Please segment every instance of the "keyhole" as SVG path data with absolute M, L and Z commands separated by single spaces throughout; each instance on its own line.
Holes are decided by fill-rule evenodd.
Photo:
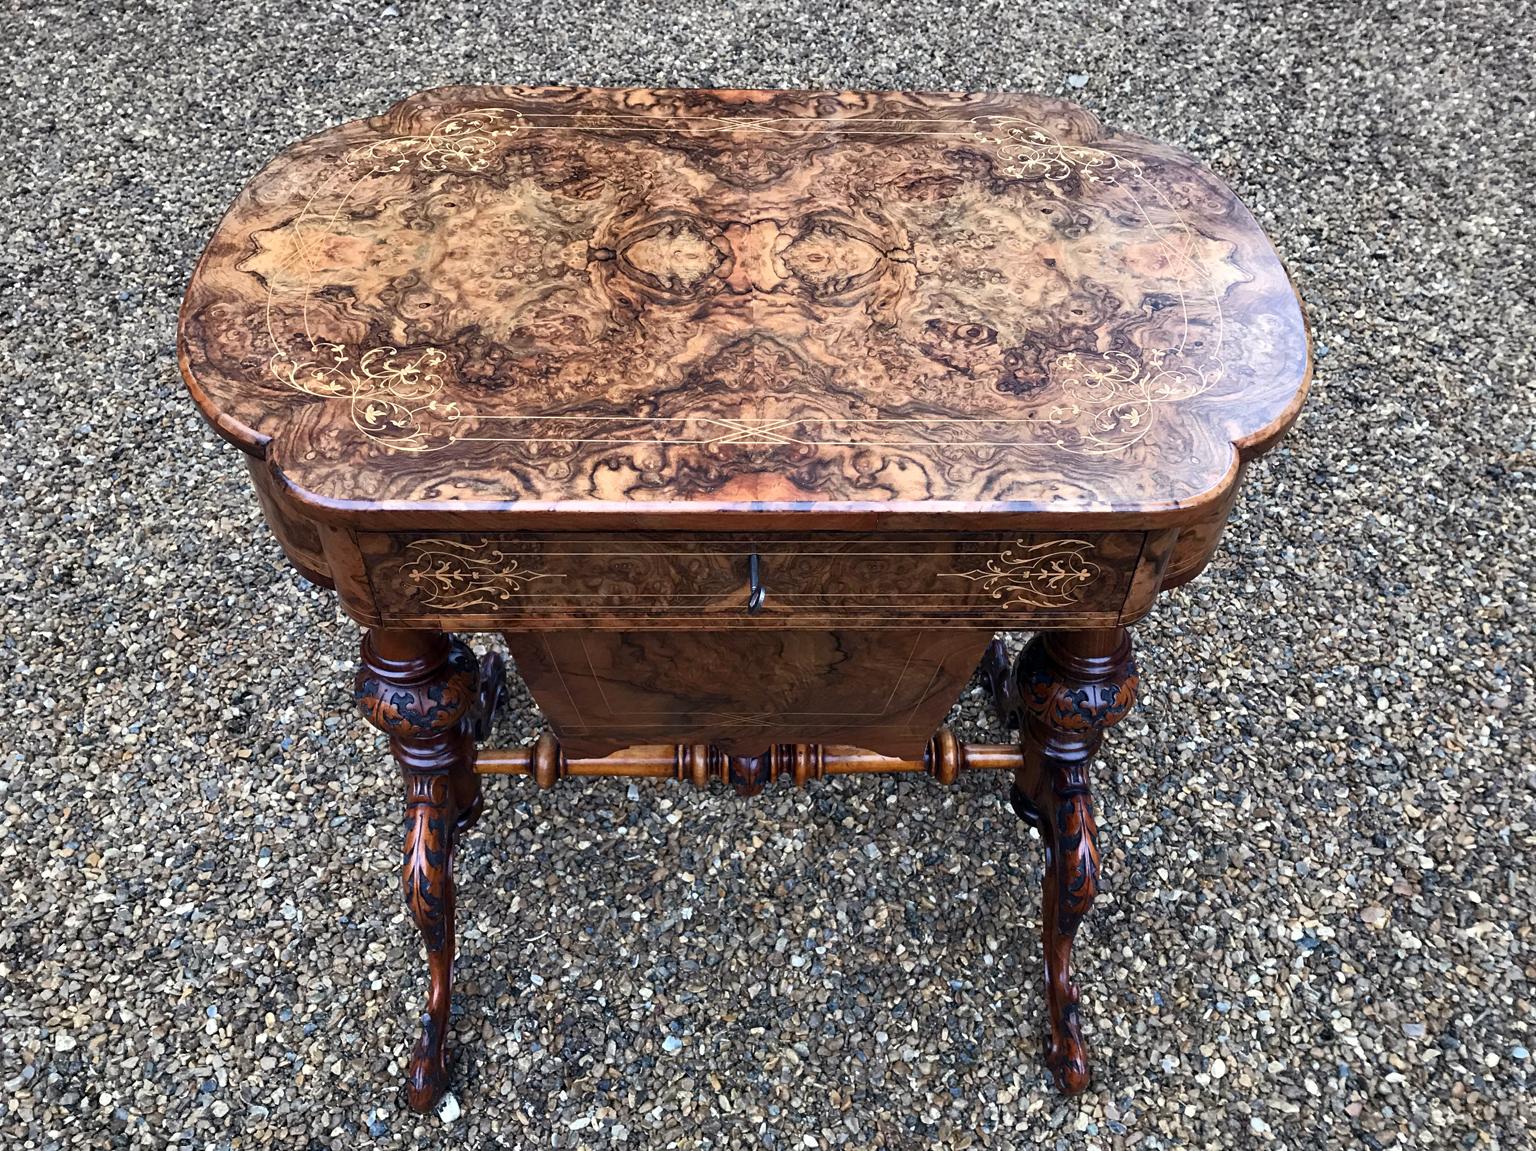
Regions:
M 751 615 L 758 614 L 762 607 L 765 599 L 765 591 L 761 583 L 760 560 L 757 553 L 752 553 L 749 559 L 749 595 L 747 603 L 747 612 Z

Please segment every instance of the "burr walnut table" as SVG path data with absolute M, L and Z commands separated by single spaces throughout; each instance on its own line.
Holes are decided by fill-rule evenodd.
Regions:
M 1019 96 L 481 88 L 440 88 L 293 145 L 250 182 L 218 227 L 185 294 L 178 345 L 185 382 L 210 424 L 244 452 L 264 514 L 290 561 L 366 627 L 356 699 L 389 739 L 406 785 L 404 894 L 427 947 L 431 989 L 407 1083 L 412 1106 L 428 1108 L 444 1090 L 454 922 L 453 849 L 481 812 L 480 774 L 521 771 L 546 787 L 565 774 L 724 779 L 742 792 L 849 771 L 1011 770 L 1013 806 L 1043 837 L 1047 1064 L 1062 1091 L 1081 1092 L 1090 1077 L 1068 960 L 1075 931 L 1099 888 L 1088 760 L 1132 704 L 1137 681 L 1127 626 L 1210 560 L 1247 463 L 1273 444 L 1297 414 L 1309 376 L 1309 342 L 1296 296 L 1268 240 L 1225 185 L 1178 151 L 1101 127 L 1091 114 L 1060 100 Z M 454 631 L 499 631 L 552 729 L 529 748 L 478 750 L 502 690 L 499 659 L 474 657 Z M 976 747 L 936 728 L 979 665 L 1019 743 Z M 1011 668 L 993 630 L 1038 633 Z

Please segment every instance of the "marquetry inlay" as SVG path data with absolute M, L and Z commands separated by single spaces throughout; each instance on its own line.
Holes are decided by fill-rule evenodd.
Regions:
M 1064 607 L 1081 598 L 1083 590 L 1100 575 L 1099 566 L 1084 558 L 1094 550 L 1089 541 L 1069 539 L 1032 544 L 1021 540 L 979 568 L 948 574 L 977 583 L 1006 607 Z
M 494 544 L 472 544 L 446 539 L 414 540 L 406 547 L 411 557 L 401 570 L 404 577 L 419 588 L 421 601 L 427 607 L 448 610 L 476 608 L 494 608 L 507 604 L 537 581 L 564 579 L 564 573 L 535 571 L 526 567 L 524 559 Z
M 1198 496 L 1227 475 L 1229 442 L 1279 418 L 1302 375 L 1304 340 L 1293 293 L 1264 237 L 1221 182 L 1173 151 L 1105 129 L 1088 113 L 1057 100 L 1023 97 L 706 93 L 449 88 L 299 144 L 260 176 L 224 221 L 189 295 L 184 350 L 208 400 L 252 433 L 280 438 L 282 467 L 298 487 L 329 498 L 354 487 L 359 465 L 383 498 L 416 498 L 428 476 L 410 457 L 450 454 L 430 471 L 436 489 L 516 500 L 1043 501 L 1113 505 L 1143 498 L 1146 472 L 1158 468 L 1170 498 Z M 305 419 L 279 428 L 283 390 Z

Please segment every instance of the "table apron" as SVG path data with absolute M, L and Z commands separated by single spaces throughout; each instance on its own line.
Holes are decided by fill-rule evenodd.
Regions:
M 626 630 L 691 628 L 713 630 L 855 627 L 1071 628 L 1109 626 L 1149 605 L 1173 538 L 1170 532 L 893 534 L 814 533 L 749 535 L 734 533 L 359 533 L 334 546 L 350 551 L 357 580 L 339 584 L 345 600 L 365 596 L 367 604 L 349 604 L 355 615 L 382 626 L 458 630 Z

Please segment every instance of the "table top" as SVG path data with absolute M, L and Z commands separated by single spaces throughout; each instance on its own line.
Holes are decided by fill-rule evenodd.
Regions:
M 816 511 L 825 523 L 890 511 L 1021 518 L 1065 515 L 1176 521 L 1222 501 L 1236 480 L 1238 462 L 1269 447 L 1296 416 L 1310 375 L 1309 337 L 1293 287 L 1264 233 L 1228 187 L 1183 152 L 1101 126 L 1091 113 L 1059 99 L 1013 95 L 453 87 L 418 94 L 379 116 L 328 130 L 286 149 L 248 184 L 217 228 L 186 292 L 178 341 L 182 372 L 200 408 L 225 437 L 266 460 L 289 494 L 321 520 L 456 514 L 495 523 L 619 511 L 691 518 Z

